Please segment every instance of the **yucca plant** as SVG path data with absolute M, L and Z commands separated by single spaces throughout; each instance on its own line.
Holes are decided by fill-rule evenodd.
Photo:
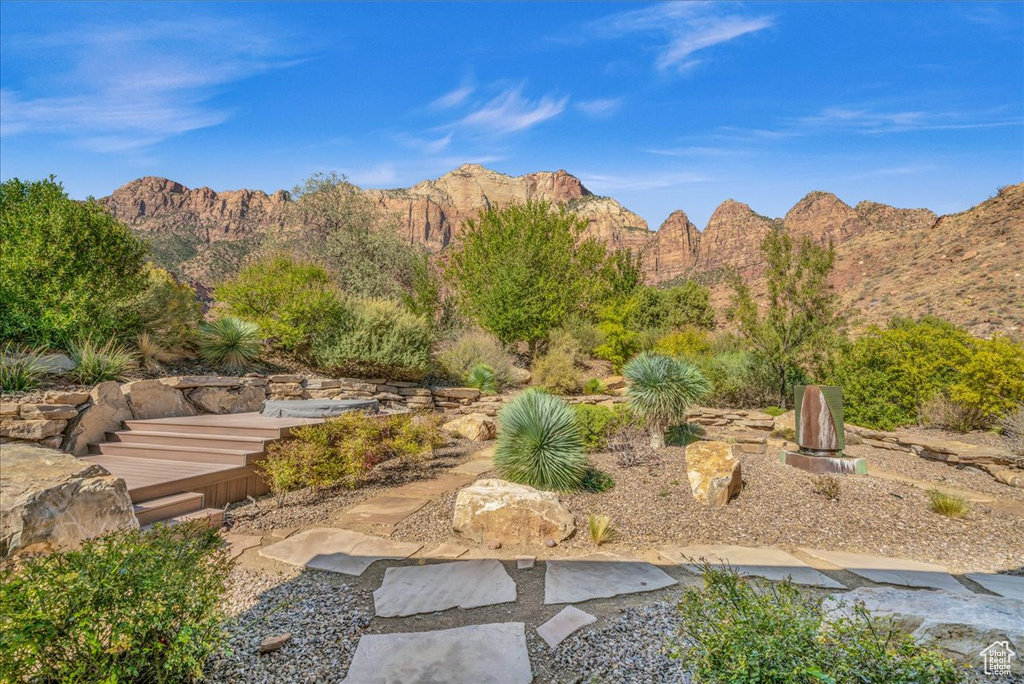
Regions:
M 3 348 L 0 360 L 0 388 L 4 391 L 23 391 L 33 389 L 39 386 L 46 372 L 46 367 L 42 360 L 43 353 L 37 350 L 21 349 L 9 341 Z
M 520 393 L 498 413 L 499 428 L 494 456 L 494 463 L 499 476 L 507 480 L 551 491 L 572 491 L 580 488 L 587 469 L 583 440 L 575 413 L 567 403 L 556 397 L 535 389 L 531 389 Z
M 199 351 L 201 358 L 206 362 L 229 371 L 243 371 L 261 356 L 263 342 L 259 327 L 256 323 L 230 316 L 224 316 L 212 322 L 200 324 Z
M 967 502 L 961 497 L 933 489 L 926 492 L 929 498 L 931 511 L 950 518 L 957 519 L 965 517 L 969 513 L 970 508 Z
M 69 375 L 82 385 L 93 385 L 101 382 L 122 380 L 130 369 L 137 367 L 138 355 L 128 347 L 111 339 L 101 346 L 88 338 L 72 345 L 69 355 L 75 366 Z
M 466 386 L 478 389 L 485 394 L 492 394 L 496 393 L 498 388 L 495 374 L 492 368 L 485 364 L 478 364 L 472 368 L 465 378 Z
M 588 517 L 588 524 L 590 535 L 595 544 L 599 546 L 609 541 L 614 535 L 614 531 L 611 518 L 605 515 L 600 515 L 590 514 Z
M 630 382 L 627 392 L 630 404 L 635 414 L 644 421 L 650 432 L 652 448 L 658 449 L 665 446 L 665 432 L 671 424 L 685 420 L 686 409 L 711 391 L 711 384 L 697 367 L 683 360 L 655 354 L 644 352 L 631 359 L 623 368 L 622 373 Z

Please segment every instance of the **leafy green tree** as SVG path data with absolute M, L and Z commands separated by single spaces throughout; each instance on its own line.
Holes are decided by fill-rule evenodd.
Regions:
M 738 323 L 740 333 L 759 361 L 773 377 L 778 393 L 780 406 L 787 406 L 790 384 L 794 374 L 805 374 L 826 369 L 839 339 L 845 332 L 848 314 L 828 280 L 833 267 L 835 255 L 833 247 L 822 247 L 805 236 L 797 243 L 783 230 L 770 232 L 760 245 L 766 264 L 764 278 L 767 291 L 767 309 L 762 312 L 748 284 L 738 277 L 733 279 L 734 295 L 730 314 Z
M 195 290 L 188 284 L 180 282 L 168 271 L 150 264 L 146 270 L 148 281 L 146 288 L 139 296 L 132 307 L 138 317 L 142 329 L 149 333 L 161 346 L 174 350 L 183 350 L 193 345 L 203 318 L 202 305 L 197 298 Z
M 681 285 L 661 289 L 647 286 L 638 286 L 625 303 L 627 319 L 626 324 L 635 331 L 662 329 L 680 330 L 689 326 L 711 329 L 715 326 L 715 314 L 710 302 L 710 289 L 688 279 Z
M 336 174 L 315 174 L 293 190 L 294 201 L 290 206 L 285 228 L 274 238 L 273 246 L 299 255 L 306 261 L 319 264 L 326 268 L 343 293 L 363 297 L 399 300 L 415 293 L 417 281 L 425 273 L 427 254 L 423 247 L 401 236 L 398 218 L 382 212 L 373 200 L 359 188 Z
M 0 233 L 2 237 L 0 279 L 0 338 L 34 346 L 65 347 L 75 338 L 126 336 L 134 332 L 138 320 L 128 312 L 129 303 L 146 287 L 146 246 L 95 201 L 78 202 L 69 198 L 62 185 L 52 177 L 46 180 L 27 182 L 15 178 L 0 184 Z
M 468 221 L 461 236 L 461 247 L 452 256 L 447 272 L 458 293 L 465 311 L 506 344 L 525 340 L 534 351 L 537 341 L 543 339 L 572 313 L 591 306 L 601 291 L 600 269 L 605 260 L 605 248 L 594 239 L 581 238 L 587 223 L 563 208 L 555 210 L 548 202 L 529 202 L 482 211 L 477 219 Z
M 602 269 L 602 277 L 606 285 L 606 300 L 622 301 L 628 298 L 639 288 L 643 285 L 642 253 L 638 252 L 634 255 L 633 251 L 628 248 L 620 248 L 609 254 L 607 259 Z

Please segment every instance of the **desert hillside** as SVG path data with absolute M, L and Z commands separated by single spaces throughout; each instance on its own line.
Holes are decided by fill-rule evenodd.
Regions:
M 794 234 L 837 245 L 837 261 L 834 278 L 847 300 L 861 310 L 861 324 L 883 322 L 893 315 L 941 315 L 984 337 L 1000 332 L 1020 339 L 1024 330 L 1024 183 L 1006 187 L 997 195 L 960 214 L 938 216 L 927 209 L 901 209 L 864 200 L 852 208 L 830 192 L 811 191 L 781 218 L 764 217 L 747 205 L 730 199 L 721 204 L 701 231 L 678 209 L 653 232 L 645 221 L 613 199 L 592 194 L 577 178 L 564 171 L 532 173 L 513 178 L 478 165 L 465 165 L 435 180 L 426 180 L 410 188 L 364 191 L 380 210 L 394 216 L 404 238 L 439 253 L 456 241 L 462 224 L 486 207 L 539 198 L 568 206 L 590 221 L 588 232 L 614 247 L 628 247 L 642 252 L 649 280 L 657 283 L 690 276 L 711 284 L 716 303 L 724 303 L 729 295 L 722 276 L 732 268 L 752 277 L 762 268 L 758 245 L 763 234 L 784 224 Z M 158 259 L 202 287 L 233 269 L 267 232 L 284 224 L 289 193 L 248 190 L 216 192 L 208 188 L 191 189 L 164 178 L 144 177 L 124 185 L 102 200 L 114 215 L 151 241 Z

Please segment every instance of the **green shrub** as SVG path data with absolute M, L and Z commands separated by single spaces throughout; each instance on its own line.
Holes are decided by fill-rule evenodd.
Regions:
M 851 345 L 837 363 L 831 382 L 843 386 L 845 415 L 850 422 L 867 427 L 887 430 L 901 425 L 920 424 L 925 421 L 925 410 L 930 402 L 948 398 L 953 417 L 949 421 L 967 427 L 988 427 L 1024 399 L 1024 347 L 1001 338 L 983 340 L 971 337 L 967 332 L 941 319 L 925 317 L 917 321 L 894 319 L 885 329 L 873 328 Z
M 710 354 L 712 348 L 705 331 L 692 327 L 688 327 L 682 330 L 671 332 L 661 336 L 654 342 L 653 351 L 658 354 L 691 360 L 695 360 Z
M 45 348 L 64 347 L 71 340 L 89 337 L 108 338 L 115 336 L 127 338 L 136 333 L 134 317 L 128 314 L 129 305 L 145 287 L 145 243 L 133 236 L 127 227 L 115 220 L 103 206 L 92 200 L 81 202 L 70 199 L 62 186 L 52 178 L 30 183 L 13 178 L 0 184 L 0 261 L 0 340 L 16 340 L 21 343 Z
M 474 368 L 482 364 L 491 368 L 494 374 L 498 390 L 514 384 L 514 370 L 513 359 L 505 350 L 498 339 L 491 334 L 478 330 L 473 330 L 461 334 L 438 354 L 438 365 L 441 372 L 448 377 L 460 383 L 466 383 L 470 373 Z
M 575 340 L 578 347 L 584 354 L 593 354 L 594 350 L 606 341 L 604 336 L 598 328 L 597 324 L 587 317 L 580 314 L 573 314 L 564 321 L 558 330 Z
M 440 417 L 429 415 L 395 414 L 384 416 L 370 416 L 354 410 L 320 424 L 292 429 L 290 439 L 268 444 L 266 457 L 259 466 L 279 504 L 283 505 L 288 492 L 308 487 L 359 487 L 376 466 L 391 459 L 415 458 L 431 452 L 445 442 L 440 430 Z
M 79 550 L 29 558 L 16 568 L 13 564 L 3 570 L 0 591 L 0 671 L 6 681 L 57 682 L 188 682 L 200 678 L 205 660 L 221 646 L 222 600 L 231 566 L 218 530 L 203 521 L 172 526 L 159 526 L 148 532 L 125 532 L 85 542 Z
M 498 475 L 507 480 L 551 491 L 572 491 L 580 488 L 587 469 L 580 428 L 573 409 L 561 399 L 535 389 L 530 389 L 521 393 L 501 409 L 498 415 L 499 426 L 494 461 Z
M 122 380 L 130 370 L 138 366 L 138 356 L 134 351 L 112 339 L 102 346 L 97 345 L 90 338 L 73 344 L 68 354 L 75 366 L 68 375 L 82 385 L 91 385 L 106 381 Z
M 696 363 L 712 385 L 712 389 L 707 399 L 708 405 L 720 407 L 760 407 L 767 401 L 778 400 L 778 389 L 773 387 L 763 368 L 759 367 L 757 359 L 754 355 L 747 351 L 735 349 L 726 349 L 698 359 Z M 787 380 L 787 387 L 791 388 L 799 378 L 791 375 Z
M 861 606 L 854 606 L 849 614 L 828 621 L 824 599 L 801 591 L 789 581 L 775 584 L 759 579 L 747 580 L 731 569 L 703 565 L 703 588 L 687 588 L 679 607 L 683 618 L 678 653 L 685 666 L 693 671 L 695 681 L 707 684 L 780 684 L 885 682 L 889 684 L 956 684 L 965 680 L 957 666 L 938 652 L 921 646 L 897 629 L 892 619 L 877 619 Z
M 7 392 L 23 391 L 33 389 L 39 386 L 46 374 L 46 367 L 42 360 L 43 353 L 39 350 L 21 349 L 11 342 L 7 342 L 0 353 L 0 390 Z
M 775 417 L 783 414 L 787 412 L 786 410 L 780 407 L 776 406 L 769 406 L 762 408 L 762 412 L 770 416 Z
M 597 326 L 599 332 L 604 341 L 593 350 L 594 356 L 609 361 L 616 372 L 620 371 L 623 365 L 641 349 L 642 337 L 638 332 L 628 327 L 626 323 L 627 314 L 615 305 L 602 308 L 600 320 Z
M 580 379 L 577 367 L 580 355 L 580 351 L 575 340 L 563 332 L 555 331 L 549 340 L 547 352 L 533 361 L 531 384 L 557 394 L 574 394 L 580 391 Z
M 419 380 L 431 369 L 433 340 L 429 322 L 424 318 L 411 313 L 399 304 L 389 300 L 362 300 L 350 299 L 313 338 L 312 348 L 313 356 L 319 366 L 329 372 L 356 377 L 383 377 L 401 380 Z
M 581 490 L 591 493 L 600 493 L 612 489 L 615 483 L 612 477 L 606 472 L 594 467 L 587 467 L 580 486 Z
M 597 378 L 589 378 L 583 385 L 583 395 L 606 395 L 607 389 L 602 381 Z
M 479 364 L 472 369 L 468 375 L 465 382 L 466 386 L 478 389 L 485 394 L 493 394 L 497 392 L 497 385 L 494 372 L 490 367 L 485 364 Z
M 652 449 L 665 446 L 665 432 L 672 423 L 684 421 L 687 408 L 710 392 L 710 384 L 697 367 L 685 361 L 645 352 L 632 359 L 623 369 L 623 375 L 631 382 L 627 391 L 632 411 L 646 423 L 650 431 Z
M 257 262 L 245 268 L 234 278 L 218 286 L 214 296 L 227 304 L 231 314 L 257 324 L 263 338 L 289 351 L 294 351 L 306 345 L 318 326 L 322 325 L 341 305 L 332 281 L 327 271 L 321 266 L 300 262 L 289 256 L 277 255 Z
M 620 404 L 612 408 L 602 406 L 583 404 L 577 404 L 572 406 L 579 424 L 586 451 L 591 452 L 603 451 L 607 446 L 609 436 L 619 430 L 631 418 L 625 405 Z
M 244 370 L 258 360 L 262 353 L 263 343 L 259 326 L 255 323 L 230 316 L 224 316 L 212 322 L 202 324 L 200 329 L 199 352 L 202 359 L 206 362 L 229 371 L 238 372 Z
M 150 264 L 146 271 L 148 281 L 145 289 L 139 296 L 132 306 L 144 334 L 148 334 L 152 341 L 172 353 L 177 354 L 193 347 L 202 318 L 202 305 L 197 299 L 195 290 L 189 285 L 178 282 L 170 272 Z

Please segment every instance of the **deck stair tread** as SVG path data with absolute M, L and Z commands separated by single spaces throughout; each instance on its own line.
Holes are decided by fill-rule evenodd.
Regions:
M 149 529 L 157 522 L 168 525 L 173 525 L 196 520 L 208 520 L 212 525 L 219 526 L 223 524 L 224 510 L 215 508 L 205 508 L 202 509 L 156 521 L 141 526 L 143 530 Z
M 189 440 L 212 439 L 229 442 L 236 442 L 240 444 L 250 444 L 261 447 L 268 441 L 272 441 L 272 438 L 210 433 L 189 433 L 166 430 L 162 431 L 150 430 L 121 430 L 109 434 L 119 437 L 128 436 L 136 436 L 150 438 L 172 437 Z
M 272 418 L 256 413 L 238 414 L 207 414 L 196 416 L 131 420 L 125 421 L 125 429 L 108 433 L 106 442 L 90 445 L 91 454 L 81 459 L 102 466 L 114 476 L 124 479 L 141 525 L 147 527 L 156 522 L 174 523 L 192 519 L 209 519 L 217 526 L 223 522 L 224 510 L 212 506 L 220 506 L 268 491 L 254 464 L 264 456 L 266 444 L 287 437 L 291 428 L 324 422 L 322 419 L 294 418 Z

